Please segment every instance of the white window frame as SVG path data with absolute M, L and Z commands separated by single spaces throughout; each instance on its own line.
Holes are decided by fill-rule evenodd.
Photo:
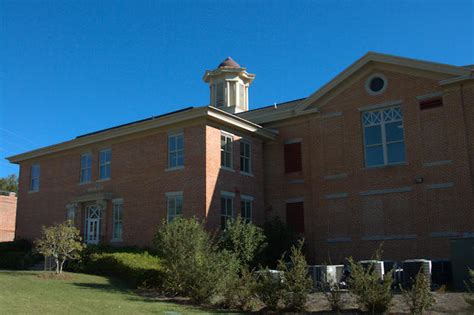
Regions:
M 371 110 L 362 111 L 361 116 L 361 120 L 363 132 L 364 159 L 365 168 L 373 168 L 394 165 L 406 164 L 406 146 L 405 149 L 405 157 L 403 161 L 391 163 L 388 162 L 388 153 L 387 146 L 391 144 L 401 143 L 405 143 L 405 132 L 403 132 L 403 139 L 401 140 L 387 142 L 386 135 L 386 124 L 397 122 L 401 122 L 403 128 L 404 126 L 403 113 L 400 105 L 394 106 L 379 108 Z M 366 145 L 365 141 L 366 131 L 366 127 L 378 126 L 379 124 L 381 127 L 381 140 L 383 155 L 383 164 L 371 165 L 369 166 L 367 163 L 367 156 L 366 149 L 372 147 L 381 146 L 378 144 Z M 397 119 L 385 120 L 384 111 L 391 109 L 398 109 L 400 110 L 401 118 Z M 364 122 L 364 114 L 369 113 L 376 113 L 376 112 L 380 113 L 380 122 L 376 123 L 368 123 Z
M 240 151 L 240 172 L 242 173 L 251 175 L 252 173 L 252 144 L 251 142 L 247 140 L 241 139 L 240 142 L 241 142 L 239 147 Z M 243 169 L 245 164 L 243 162 L 248 159 L 248 170 Z M 248 146 L 248 157 L 246 156 L 245 155 L 245 146 Z M 244 151 L 242 154 L 242 144 L 244 147 Z
M 112 241 L 122 241 L 123 233 L 123 200 L 121 199 L 116 199 L 114 200 L 113 201 L 113 206 L 112 235 Z M 117 235 L 118 231 L 117 231 L 116 227 L 119 223 L 121 227 L 120 230 L 120 235 Z
M 225 229 L 228 220 L 234 217 L 234 198 L 235 194 L 234 193 L 226 192 L 221 192 L 221 196 L 220 198 L 221 202 L 220 215 L 221 220 L 220 223 L 221 229 Z M 230 210 L 228 207 L 229 203 L 227 202 L 230 201 Z M 225 220 L 223 225 L 223 219 Z
M 112 154 L 112 150 L 110 149 L 104 149 L 99 151 L 99 180 L 107 180 L 111 178 L 111 166 Z M 110 152 L 110 160 L 107 161 L 107 159 L 103 164 L 101 160 L 102 153 L 103 154 L 107 154 L 107 152 Z M 107 177 L 103 177 L 102 171 L 102 167 L 108 168 L 109 172 L 108 170 L 109 176 Z
M 30 168 L 30 187 L 29 191 L 32 192 L 38 192 L 40 188 L 40 172 L 41 172 L 39 164 L 32 164 Z M 36 168 L 37 172 L 34 171 Z
M 173 133 L 168 135 L 168 169 L 176 169 L 183 168 L 184 166 L 184 158 L 185 160 L 184 151 L 184 135 L 183 131 L 178 133 Z M 178 164 L 178 153 L 179 153 L 182 152 L 183 160 L 183 164 Z M 170 145 L 171 141 L 176 141 L 176 148 L 173 150 L 170 149 Z M 177 140 L 180 136 L 182 139 L 182 148 L 178 148 L 177 145 L 178 141 Z M 172 153 L 175 153 L 175 165 L 172 165 Z
M 167 223 L 171 223 L 174 219 L 183 215 L 183 208 L 184 202 L 183 193 L 184 192 L 181 191 L 177 192 L 170 192 L 166 193 L 167 216 Z M 178 200 L 181 204 L 181 212 L 179 213 L 177 212 L 178 208 L 177 206 L 178 202 Z M 172 200 L 174 204 L 174 208 L 171 207 L 171 202 Z
M 223 132 L 221 132 L 220 150 L 221 152 L 221 168 L 234 170 L 233 169 L 233 151 L 234 139 L 233 135 Z M 230 156 L 229 161 L 226 160 L 226 153 Z M 230 139 L 230 144 L 228 148 L 228 146 L 227 139 Z M 225 144 L 223 147 L 223 139 L 224 137 Z
M 242 195 L 240 197 L 241 205 L 240 214 L 242 218 L 243 219 L 250 223 L 253 221 L 253 202 L 254 198 L 252 196 Z M 245 208 L 248 204 L 250 207 L 250 209 Z M 247 210 L 249 210 L 249 216 L 247 216 Z M 241 209 L 244 205 L 245 209 Z
M 87 183 L 92 181 L 92 154 L 90 153 L 85 153 L 81 155 L 80 160 L 80 183 Z M 83 165 L 83 158 L 87 157 L 89 165 Z M 84 172 L 88 172 L 85 174 L 88 174 L 88 178 L 86 178 L 82 175 L 84 175 Z

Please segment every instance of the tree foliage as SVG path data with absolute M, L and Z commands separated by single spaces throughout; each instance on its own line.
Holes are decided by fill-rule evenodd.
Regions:
M 227 225 L 221 236 L 220 245 L 221 249 L 227 250 L 235 254 L 241 264 L 248 265 L 253 263 L 256 255 L 260 253 L 265 246 L 265 237 L 262 229 L 247 221 L 239 216 L 238 217 L 227 221 Z
M 10 192 L 14 192 L 17 193 L 18 191 L 18 177 L 14 174 L 12 174 L 5 177 L 1 178 L 0 179 L 0 191 Z
M 410 309 L 412 315 L 422 315 L 425 309 L 432 306 L 435 302 L 434 296 L 431 292 L 430 287 L 430 282 L 428 277 L 424 274 L 423 269 L 421 269 L 414 280 L 413 284 L 411 288 L 406 290 L 400 286 L 404 300 Z
M 79 234 L 79 230 L 72 225 L 70 221 L 66 221 L 66 222 L 48 227 L 43 227 L 43 236 L 35 241 L 36 251 L 46 257 L 53 257 L 56 265 L 56 274 L 62 274 L 64 263 L 68 260 L 72 260 L 79 259 L 81 252 L 85 247 Z

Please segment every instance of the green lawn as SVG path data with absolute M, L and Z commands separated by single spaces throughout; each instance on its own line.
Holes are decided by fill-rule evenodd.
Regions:
M 178 314 L 203 313 L 200 309 L 170 303 L 166 303 L 139 296 L 122 284 L 104 277 L 82 274 L 66 273 L 66 279 L 47 278 L 44 272 L 16 271 L 0 271 L 0 314 L 88 314 L 92 313 L 99 314 L 139 314 L 144 313 L 167 314 Z

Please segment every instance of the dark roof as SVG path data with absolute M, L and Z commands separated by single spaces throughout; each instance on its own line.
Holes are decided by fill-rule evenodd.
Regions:
M 156 116 L 154 116 L 140 120 L 134 121 L 129 123 L 123 124 L 108 128 L 89 133 L 77 136 L 76 139 L 96 134 L 100 133 L 119 128 L 126 126 L 135 124 L 147 121 L 152 120 L 170 115 L 176 114 L 177 113 L 187 111 L 192 109 L 195 107 L 188 107 L 183 109 L 171 112 Z
M 232 59 L 231 57 L 227 57 L 224 61 L 219 64 L 218 68 L 226 67 L 229 68 L 241 68 L 239 64 Z
M 253 109 L 239 113 L 240 114 L 245 114 L 245 113 L 257 111 L 266 109 L 277 106 L 275 107 L 279 108 L 278 107 L 292 104 L 296 102 L 299 102 L 306 99 L 307 98 L 299 98 L 301 99 L 297 99 L 280 103 L 276 103 L 272 105 L 265 106 Z

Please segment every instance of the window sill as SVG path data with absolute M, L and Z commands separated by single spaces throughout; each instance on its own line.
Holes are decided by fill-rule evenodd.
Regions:
M 93 183 L 93 181 L 89 181 L 85 182 L 79 182 L 78 185 L 85 185 Z
M 223 166 L 221 166 L 220 169 L 232 172 L 234 172 L 236 171 L 232 168 L 227 167 Z
M 111 241 L 109 242 L 114 243 L 119 243 L 124 241 L 121 239 L 111 239 Z
M 31 190 L 27 192 L 30 194 L 33 193 L 37 193 L 40 191 L 38 190 Z
M 96 182 L 105 182 L 110 180 L 112 178 L 108 177 L 110 178 L 105 178 L 96 180 Z
M 406 166 L 409 164 L 406 162 L 402 162 L 400 163 L 396 163 L 392 164 L 382 165 L 374 166 L 364 167 L 363 170 L 367 170 L 382 169 L 386 169 L 393 168 L 401 166 Z
M 178 166 L 174 167 L 169 167 L 165 169 L 165 172 L 180 170 L 183 170 L 184 168 L 184 166 Z
M 245 172 L 244 171 L 240 171 L 240 174 L 246 176 L 250 177 L 254 177 L 254 174 Z

